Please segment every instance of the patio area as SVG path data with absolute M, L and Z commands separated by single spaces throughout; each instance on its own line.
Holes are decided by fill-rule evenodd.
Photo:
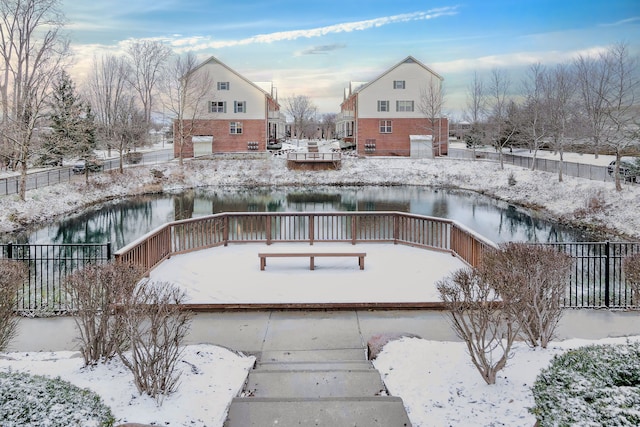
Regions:
M 366 243 L 353 245 L 346 243 L 279 243 L 271 245 L 248 243 L 216 247 L 173 256 L 151 271 L 150 280 L 176 283 L 187 292 L 187 304 L 217 305 L 221 306 L 253 305 L 274 307 L 293 306 L 308 307 L 325 305 L 329 308 L 339 306 L 370 307 L 393 306 L 397 307 L 410 306 L 436 308 L 441 304 L 435 283 L 458 269 L 465 267 L 465 263 L 448 253 L 389 243 Z M 258 253 L 265 250 L 282 252 L 299 251 L 366 252 L 365 268 L 360 271 L 357 258 L 349 257 L 344 258 L 324 257 L 315 259 L 315 270 L 309 270 L 309 258 L 269 258 L 268 266 L 261 272 Z

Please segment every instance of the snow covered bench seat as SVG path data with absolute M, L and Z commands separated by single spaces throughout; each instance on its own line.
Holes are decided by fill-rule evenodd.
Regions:
M 319 251 L 315 252 L 263 252 L 258 254 L 260 261 L 260 269 L 264 270 L 266 266 L 266 258 L 271 257 L 310 257 L 310 271 L 315 269 L 314 259 L 317 257 L 358 257 L 358 261 L 360 270 L 364 270 L 364 258 L 367 254 L 364 252 L 340 252 Z

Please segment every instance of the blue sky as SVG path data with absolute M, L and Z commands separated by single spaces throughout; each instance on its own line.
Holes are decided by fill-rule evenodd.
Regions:
M 447 112 L 454 117 L 460 117 L 465 107 L 467 87 L 474 71 L 487 75 L 492 68 L 506 69 L 515 88 L 521 83 L 523 71 L 532 63 L 539 62 L 550 66 L 570 60 L 577 55 L 597 52 L 616 42 L 626 42 L 636 54 L 640 52 L 640 0 L 527 1 L 509 0 L 468 0 L 458 3 L 440 1 L 392 0 L 341 1 L 261 0 L 212 1 L 208 0 L 62 0 L 76 61 L 72 74 L 80 82 L 94 54 L 102 52 L 121 53 L 127 42 L 136 39 L 161 39 L 179 52 L 192 51 L 204 60 L 212 55 L 253 81 L 273 81 L 280 98 L 294 95 L 309 95 L 321 112 L 338 112 L 343 92 L 349 81 L 369 81 L 411 54 L 445 78 Z

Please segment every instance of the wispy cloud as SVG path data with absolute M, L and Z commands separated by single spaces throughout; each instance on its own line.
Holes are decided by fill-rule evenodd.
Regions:
M 500 55 L 489 55 L 480 57 L 460 59 L 443 62 L 436 62 L 429 64 L 433 69 L 440 73 L 458 73 L 463 72 L 487 70 L 494 68 L 514 68 L 531 65 L 539 62 L 546 65 L 550 65 L 569 62 L 580 56 L 596 56 L 606 50 L 606 47 L 600 46 L 594 46 L 589 48 L 567 51 L 559 51 L 555 50 L 543 51 L 516 52 Z
M 445 7 L 428 10 L 376 18 L 367 20 L 341 23 L 322 27 L 308 29 L 284 31 L 257 35 L 241 39 L 233 40 L 208 41 L 194 40 L 190 43 L 179 42 L 181 47 L 188 47 L 193 50 L 230 47 L 254 44 L 271 43 L 281 41 L 290 41 L 302 38 L 312 38 L 324 36 L 329 34 L 344 33 L 359 31 L 375 28 L 397 23 L 434 19 L 439 17 L 457 15 L 457 6 L 452 7 Z
M 337 43 L 336 44 L 322 45 L 310 47 L 301 51 L 296 54 L 297 56 L 306 55 L 328 54 L 328 53 L 336 50 L 345 48 L 347 44 Z
M 598 25 L 601 27 L 614 27 L 621 26 L 627 24 L 636 22 L 640 22 L 640 17 L 633 17 L 629 18 L 610 23 L 605 23 Z

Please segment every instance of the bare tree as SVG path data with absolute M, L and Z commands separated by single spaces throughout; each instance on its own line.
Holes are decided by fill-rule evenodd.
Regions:
M 151 115 L 153 107 L 153 103 L 156 87 L 162 77 L 163 69 L 167 64 L 172 52 L 170 48 L 166 46 L 161 42 L 157 41 L 144 40 L 134 42 L 129 46 L 128 53 L 131 59 L 132 69 L 130 76 L 130 83 L 138 95 L 143 108 L 143 116 L 147 124 L 151 125 Z
M 119 350 L 119 355 L 124 364 L 134 374 L 134 382 L 139 392 L 152 396 L 160 405 L 164 396 L 168 395 L 177 389 L 180 374 L 177 368 L 183 348 L 183 342 L 189 329 L 191 313 L 182 309 L 185 293 L 174 285 L 166 283 L 143 282 L 138 286 L 129 300 L 118 313 L 118 318 L 129 341 L 130 351 Z
M 511 142 L 516 130 L 513 121 L 509 125 L 508 121 L 510 102 L 512 107 L 514 105 L 508 98 L 511 82 L 508 76 L 504 70 L 497 69 L 493 69 L 490 78 L 487 89 L 487 99 L 490 106 L 489 129 L 494 146 L 499 153 L 500 165 L 503 170 L 504 168 L 503 149 Z M 513 107 L 510 111 L 514 112 Z
M 335 132 L 337 117 L 337 113 L 326 113 L 322 115 L 320 126 L 321 124 L 322 131 L 322 137 L 325 139 L 331 139 L 335 136 Z
M 462 269 L 456 271 L 449 277 L 436 283 L 441 298 L 445 304 L 455 332 L 466 344 L 472 362 L 487 384 L 495 384 L 497 373 L 505 367 L 510 356 L 512 346 L 518 334 L 518 325 L 515 318 L 510 310 L 503 310 L 500 305 L 500 299 L 490 283 L 478 269 Z
M 133 96 L 120 99 L 121 105 L 116 107 L 115 127 L 113 133 L 113 144 L 119 155 L 119 172 L 123 174 L 123 162 L 125 154 L 134 149 L 143 142 L 148 130 L 148 124 L 144 117 L 144 113 L 136 107 Z
M 630 255 L 623 259 L 623 263 L 624 271 L 626 279 L 631 289 L 632 293 L 632 297 L 634 302 L 636 306 L 640 307 L 640 253 Z
M 524 104 L 520 111 L 521 125 L 519 128 L 528 145 L 533 154 L 531 170 L 535 170 L 536 164 L 537 153 L 543 142 L 548 135 L 548 110 L 547 99 L 544 95 L 545 79 L 547 72 L 543 65 L 537 62 L 530 67 L 523 83 L 523 93 L 525 97 Z
M 69 301 L 72 309 L 74 321 L 78 330 L 80 342 L 80 351 L 83 357 L 85 366 L 94 365 L 101 361 L 106 361 L 116 355 L 118 351 L 126 345 L 126 339 L 115 315 L 114 306 L 129 299 L 137 284 L 142 279 L 143 273 L 141 268 L 126 264 L 106 264 L 104 265 L 91 265 L 70 275 L 65 282 L 65 287 L 69 293 Z
M 637 130 L 635 120 L 637 120 L 636 111 L 636 101 L 640 93 L 640 77 L 637 57 L 631 56 L 627 44 L 619 43 L 610 48 L 602 58 L 609 75 L 609 82 L 605 100 L 605 116 L 607 124 L 602 142 L 609 151 L 613 151 L 616 157 L 615 178 L 616 191 L 622 191 L 620 169 L 621 157 L 636 144 L 633 135 Z
M 310 124 L 315 122 L 315 117 L 317 110 L 316 106 L 314 105 L 309 97 L 305 95 L 294 95 L 284 100 L 285 110 L 294 120 L 294 129 L 298 138 L 303 138 L 310 130 L 308 128 Z
M 5 351 L 9 343 L 15 336 L 17 332 L 18 322 L 18 318 L 15 313 L 16 305 L 16 301 L 19 290 L 24 284 L 28 277 L 28 271 L 26 265 L 20 261 L 8 260 L 0 260 L 0 351 Z
M 566 292 L 572 261 L 570 257 L 554 248 L 520 243 L 508 243 L 500 246 L 498 250 L 493 251 L 483 257 L 480 275 L 488 282 L 508 307 L 506 307 L 518 321 L 519 330 L 530 346 L 534 347 L 538 345 L 545 348 L 554 336 L 557 325 L 562 315 L 562 301 Z
M 559 156 L 558 178 L 559 182 L 563 182 L 563 171 L 564 151 L 572 134 L 574 139 L 582 126 L 577 126 L 579 114 L 575 99 L 576 95 L 576 81 L 575 76 L 570 67 L 563 64 L 558 64 L 554 70 L 547 73 L 543 82 L 544 88 L 545 103 L 548 109 L 549 131 L 550 139 L 554 150 L 558 152 Z
M 596 158 L 598 158 L 603 133 L 606 127 L 606 101 L 610 71 L 606 66 L 601 56 L 597 58 L 581 55 L 575 60 L 574 65 L 578 89 L 581 102 L 580 106 L 587 117 L 588 135 L 591 140 L 591 145 Z
M 63 66 L 68 53 L 68 44 L 61 34 L 64 18 L 59 9 L 60 4 L 59 0 L 5 0 L 0 3 L 0 53 L 3 71 L 0 83 L 0 100 L 2 104 L 2 124 L 1 128 L 2 144 L 13 146 L 10 151 L 14 163 L 20 166 L 20 199 L 25 200 L 27 170 L 33 149 L 34 131 L 43 117 L 53 80 Z
M 476 147 L 484 143 L 483 123 L 487 110 L 487 99 L 485 85 L 482 79 L 478 76 L 477 72 L 474 72 L 473 78 L 467 89 L 467 100 L 466 119 L 470 122 L 471 128 L 465 138 L 468 146 L 470 145 L 473 151 L 473 159 L 476 160 Z
M 440 156 L 441 152 L 440 148 L 441 146 L 442 123 L 441 121 L 445 97 L 445 91 L 442 85 L 442 80 L 431 77 L 425 85 L 420 88 L 420 95 L 419 108 L 421 112 L 427 119 L 425 128 L 432 137 L 432 151 L 435 147 L 437 150 L 436 154 Z
M 94 58 L 92 71 L 88 84 L 89 98 L 95 115 L 99 133 L 106 142 L 109 155 L 117 139 L 115 133 L 117 129 L 117 121 L 120 114 L 119 109 L 127 105 L 131 96 L 130 92 L 129 77 L 131 69 L 125 58 L 112 55 L 105 55 L 100 58 Z
M 212 78 L 204 68 L 199 68 L 197 60 L 193 53 L 189 53 L 183 56 L 175 56 L 171 62 L 162 81 L 165 108 L 173 115 L 174 121 L 173 133 L 175 146 L 178 147 L 179 166 L 183 166 L 184 150 L 185 144 L 192 139 L 197 117 L 207 110 L 207 102 L 212 100 L 211 90 L 213 83 Z

